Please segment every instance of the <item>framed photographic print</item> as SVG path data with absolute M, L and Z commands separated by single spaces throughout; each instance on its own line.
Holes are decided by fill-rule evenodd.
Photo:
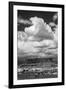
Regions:
M 47 4 L 33 3 L 15 2 L 9 2 L 9 88 L 14 88 L 31 87 L 45 86 L 60 85 L 64 85 L 64 5 L 52 4 Z

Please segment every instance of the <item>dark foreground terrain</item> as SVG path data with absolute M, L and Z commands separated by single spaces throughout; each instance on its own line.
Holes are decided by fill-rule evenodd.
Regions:
M 27 79 L 35 79 L 48 78 L 56 78 L 58 76 L 58 72 L 57 68 L 58 66 L 57 62 L 57 58 L 40 58 L 36 59 L 38 58 L 32 59 L 18 58 L 18 67 L 17 74 L 18 72 L 17 76 L 18 74 L 18 80 Z

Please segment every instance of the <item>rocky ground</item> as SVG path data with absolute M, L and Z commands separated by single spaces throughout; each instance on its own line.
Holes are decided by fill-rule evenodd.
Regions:
M 17 69 L 18 76 L 18 80 L 27 79 L 35 79 L 48 78 L 56 78 L 58 75 L 58 68 L 57 57 L 55 58 L 36 58 L 32 59 L 34 58 L 30 59 L 27 59 L 27 60 L 24 58 L 18 58 L 18 71 Z

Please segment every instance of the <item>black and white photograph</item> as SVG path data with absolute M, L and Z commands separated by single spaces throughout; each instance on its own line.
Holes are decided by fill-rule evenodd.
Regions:
M 18 27 L 17 32 L 17 59 L 18 57 L 17 61 L 18 66 L 17 70 L 18 76 L 17 75 L 18 80 L 25 79 L 32 79 L 49 78 L 57 78 L 58 76 L 58 13 L 56 12 L 47 12 L 28 11 L 18 10 L 17 12 L 18 14 L 18 18 L 17 16 L 18 20 L 17 23 Z
M 41 4 L 29 4 L 21 3 L 21 4 L 17 2 L 13 2 L 9 4 L 14 7 L 10 9 L 10 16 L 13 15 L 12 16 L 12 20 L 11 20 L 11 16 L 10 18 L 11 21 L 10 24 L 11 29 L 9 30 L 13 29 L 13 61 L 9 64 L 10 66 L 10 68 L 12 67 L 10 64 L 13 64 L 13 73 L 13 78 L 10 75 L 10 79 L 12 78 L 13 80 L 13 83 L 10 84 L 12 85 L 12 84 L 16 87 L 22 86 L 24 85 L 26 86 L 31 85 L 40 86 L 40 84 L 46 84 L 48 86 L 52 84 L 53 85 L 52 83 L 54 83 L 54 85 L 59 84 L 57 85 L 62 85 L 64 81 L 63 82 L 63 78 L 64 78 L 62 73 L 64 73 L 62 64 L 64 63 L 64 57 L 62 62 L 62 58 L 62 39 L 62 34 L 64 30 L 64 26 L 63 25 L 64 21 L 63 20 L 62 15 L 64 12 L 62 14 L 62 10 L 64 10 L 64 6 L 62 5 L 54 5 L 55 6 L 48 4 L 49 5 Z M 12 24 L 14 25 L 11 26 L 11 24 Z

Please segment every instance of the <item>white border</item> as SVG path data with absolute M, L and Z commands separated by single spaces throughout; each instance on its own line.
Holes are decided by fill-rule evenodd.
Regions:
M 13 83 L 15 85 L 31 84 L 34 84 L 39 83 L 37 84 L 42 83 L 47 83 L 60 82 L 62 81 L 62 53 L 61 49 L 62 45 L 61 47 L 62 37 L 62 32 L 61 34 L 62 30 L 62 9 L 61 8 L 57 8 L 43 7 L 38 7 L 32 6 L 34 7 L 30 6 L 18 6 L 14 5 L 13 15 L 14 17 L 14 22 L 13 20 L 14 24 L 14 28 L 13 26 L 14 33 L 12 34 L 14 34 L 13 38 L 14 36 L 13 44 L 14 50 L 13 57 L 14 55 L 13 60 L 13 65 L 14 69 L 13 72 L 13 76 L 14 77 L 13 80 L 14 78 Z M 51 11 L 55 12 L 53 11 L 58 12 L 58 78 L 54 78 L 48 79 L 50 78 L 46 79 L 36 79 L 22 80 L 17 80 L 17 10 L 28 10 L 41 11 Z

